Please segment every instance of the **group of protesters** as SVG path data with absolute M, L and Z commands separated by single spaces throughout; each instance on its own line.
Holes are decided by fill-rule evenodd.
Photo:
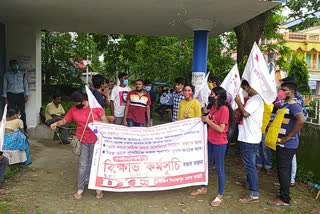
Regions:
M 172 122 L 192 118 L 201 118 L 202 122 L 207 124 L 208 130 L 208 169 L 213 158 L 218 178 L 218 194 L 211 203 L 212 206 L 220 206 L 223 200 L 225 181 L 224 159 L 231 137 L 237 133 L 237 147 L 247 173 L 246 185 L 249 190 L 248 195 L 240 199 L 240 203 L 253 203 L 259 201 L 259 190 L 258 173 L 264 165 L 263 161 L 257 161 L 257 157 L 261 159 L 261 151 L 265 150 L 264 141 L 261 130 L 264 110 L 264 102 L 259 94 L 246 80 L 242 80 L 241 87 L 248 95 L 244 103 L 238 95 L 232 98 L 226 90 L 219 86 L 219 78 L 210 76 L 208 84 L 211 92 L 208 98 L 208 105 L 202 108 L 198 100 L 194 98 L 194 88 L 192 84 L 187 83 L 185 79 L 179 78 L 175 79 L 174 91 L 170 92 L 170 97 L 164 89 L 160 98 L 160 107 L 154 110 L 160 114 L 162 120 L 164 112 L 169 107 L 172 111 Z M 132 91 L 128 86 L 128 73 L 119 73 L 119 85 L 113 88 L 110 94 L 108 87 L 108 81 L 101 75 L 95 75 L 92 79 L 92 87 L 91 91 L 102 108 L 96 108 L 90 109 L 87 95 L 80 91 L 73 92 L 71 96 L 73 106 L 66 114 L 61 105 L 61 95 L 54 95 L 51 103 L 46 106 L 46 124 L 52 128 L 61 127 L 67 128 L 67 124 L 73 121 L 77 123 L 76 137 L 81 141 L 81 152 L 79 158 L 78 181 L 78 191 L 73 195 L 77 199 L 81 199 L 87 183 L 88 184 L 94 147 L 97 137 L 88 127 L 89 123 L 95 121 L 111 122 L 115 124 L 131 127 L 152 127 L 152 114 L 155 101 L 155 95 L 152 91 L 151 81 L 139 79 L 135 81 L 135 87 Z M 291 181 L 292 164 L 299 141 L 299 133 L 304 123 L 303 104 L 297 93 L 297 85 L 294 78 L 286 78 L 281 85 L 281 89 L 275 102 L 276 109 L 287 109 L 285 114 L 278 137 L 276 153 L 277 163 L 277 170 L 280 186 L 280 192 L 269 194 L 277 199 L 268 201 L 269 205 L 280 207 L 290 206 L 290 199 L 289 192 Z M 13 124 L 18 126 L 11 130 L 19 130 L 23 133 L 26 128 L 25 119 L 20 120 L 20 112 L 25 118 L 24 111 L 8 109 L 8 125 Z M 202 186 L 189 194 L 193 196 L 207 194 L 207 186 Z M 67 131 L 64 131 L 62 143 L 69 144 Z M 230 104 L 234 100 L 239 108 L 233 111 Z M 97 190 L 96 198 L 103 198 L 103 191 Z M 111 116 L 106 116 L 104 109 L 110 107 Z M 16 63 L 12 61 L 12 69 L 18 70 Z M 9 89 L 7 97 L 21 98 L 11 94 Z M 271 162 L 271 155 L 269 154 L 265 163 Z M 270 168 L 267 163 L 266 171 L 270 174 Z M 10 122 L 11 119 L 19 119 L 14 122 Z M 31 161 L 29 156 L 26 164 Z M 25 93 L 24 100 L 29 95 Z M 0 182 L 4 176 L 0 175 Z M 21 90 L 25 88 L 22 83 Z M 25 148 L 28 154 L 29 148 Z M 22 76 L 23 82 L 26 77 Z
M 237 127 L 238 132 L 237 143 L 247 175 L 246 187 L 250 190 L 248 195 L 240 199 L 240 203 L 254 203 L 259 201 L 259 190 L 258 173 L 261 166 L 257 164 L 258 149 L 263 142 L 261 129 L 264 110 L 264 101 L 254 88 L 253 89 L 245 79 L 241 83 L 241 87 L 248 95 L 243 104 L 238 94 L 234 99 L 238 107 L 234 112 L 230 104 L 233 100 L 225 89 L 219 86 L 219 81 L 217 77 L 210 77 L 208 83 L 211 90 L 207 107 L 202 108 L 198 100 L 194 98 L 194 87 L 182 78 L 175 79 L 175 90 L 172 94 L 173 114 L 172 121 L 176 121 L 199 117 L 208 127 L 208 169 L 213 158 L 218 178 L 218 194 L 211 203 L 212 206 L 219 206 L 223 201 L 225 181 L 224 158 L 232 135 L 236 133 L 232 127 Z M 80 199 L 83 193 L 85 185 L 88 181 L 88 175 L 92 158 L 94 144 L 97 140 L 96 135 L 89 129 L 84 129 L 93 119 L 131 127 L 150 127 L 152 107 L 155 99 L 151 92 L 151 81 L 135 80 L 135 89 L 131 91 L 128 85 L 128 74 L 120 73 L 118 77 L 121 84 L 112 89 L 110 98 L 105 79 L 100 75 L 93 77 L 93 93 L 100 105 L 111 109 L 111 116 L 106 116 L 103 110 L 93 109 L 94 118 L 89 117 L 90 112 L 87 96 L 81 92 L 74 92 L 71 97 L 74 105 L 62 119 L 50 125 L 54 129 L 58 126 L 62 126 L 69 122 L 75 121 L 78 125 L 76 136 L 82 141 L 79 163 L 78 190 L 74 197 Z M 287 109 L 278 138 L 276 154 L 277 160 L 277 170 L 280 186 L 279 192 L 269 194 L 277 199 L 268 201 L 269 205 L 281 207 L 290 205 L 290 198 L 289 193 L 291 178 L 292 160 L 298 146 L 299 133 L 304 123 L 303 107 L 296 97 L 297 93 L 297 85 L 293 77 L 282 81 L 280 93 L 274 103 L 278 103 L 278 107 Z M 202 186 L 189 194 L 193 196 L 207 194 L 207 186 Z M 97 198 L 103 197 L 103 191 L 97 191 Z

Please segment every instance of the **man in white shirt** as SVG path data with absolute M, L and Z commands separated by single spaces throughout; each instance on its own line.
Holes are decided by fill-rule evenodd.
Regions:
M 160 120 L 163 120 L 165 110 L 169 108 L 170 108 L 169 101 L 170 103 L 170 98 L 168 94 L 167 95 L 167 90 L 163 90 L 162 95 L 160 97 L 160 106 L 155 109 L 155 110 L 160 116 Z
M 111 115 L 115 117 L 115 119 L 114 123 L 118 125 L 122 125 L 123 121 L 124 113 L 126 105 L 128 93 L 132 90 L 128 87 L 128 77 L 127 73 L 120 73 L 118 76 L 120 83 L 120 85 L 113 88 L 111 93 L 110 104 Z
M 258 147 L 260 142 L 261 142 L 262 134 L 261 130 L 263 117 L 264 108 L 264 104 L 262 99 L 258 93 L 254 89 L 250 87 L 249 83 L 244 79 L 241 84 L 242 89 L 247 92 L 250 98 L 247 102 L 245 107 L 241 102 L 239 95 L 236 96 L 235 101 L 238 105 L 240 111 L 242 115 L 243 119 L 238 126 L 239 130 L 238 140 L 242 157 L 243 162 L 247 172 L 247 184 L 249 187 L 249 195 L 239 200 L 244 203 L 251 203 L 259 201 L 259 195 L 258 174 L 256 168 L 256 156 Z

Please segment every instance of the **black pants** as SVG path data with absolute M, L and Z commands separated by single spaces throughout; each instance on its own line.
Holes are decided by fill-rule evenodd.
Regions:
M 160 119 L 163 119 L 164 117 L 165 110 L 171 107 L 172 106 L 166 105 L 161 104 L 161 105 L 154 110 L 160 115 Z
M 290 203 L 290 198 L 289 193 L 291 178 L 292 163 L 292 159 L 295 153 L 296 153 L 296 149 L 291 149 L 278 146 L 277 145 L 276 151 L 277 165 L 278 177 L 280 185 L 280 200 L 285 203 Z
M 23 121 L 24 127 L 25 132 L 27 129 L 26 121 L 25 106 L 25 97 L 23 93 L 17 94 L 7 92 L 8 107 L 13 107 L 19 109 L 21 113 L 21 120 Z

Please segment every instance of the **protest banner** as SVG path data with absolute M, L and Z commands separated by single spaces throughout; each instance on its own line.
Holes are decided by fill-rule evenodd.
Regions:
M 7 103 L 4 108 L 3 115 L 0 125 L 0 151 L 2 151 L 3 146 L 4 142 L 5 128 L 6 119 L 7 109 Z
M 196 87 L 194 97 L 198 100 L 202 107 L 205 107 L 208 103 L 208 98 L 211 92 L 210 88 L 209 90 L 208 82 L 209 72 L 204 79 L 203 79 L 201 84 L 200 87 Z
M 139 191 L 148 191 L 165 190 L 197 185 L 207 185 L 207 179 L 208 167 L 207 158 L 207 127 L 202 123 L 200 118 L 194 118 L 151 127 L 147 128 L 143 127 L 128 127 L 105 123 L 97 122 L 88 125 L 98 137 L 94 150 L 89 185 L 89 189 L 120 192 Z
M 248 60 L 245 69 L 241 78 L 247 80 L 250 86 L 257 91 L 264 101 L 265 101 L 267 105 L 269 105 L 274 102 L 275 98 L 276 100 L 277 93 L 275 81 L 275 78 L 270 76 L 269 70 L 264 58 L 257 44 L 255 42 L 248 58 Z
M 233 109 L 237 109 L 237 105 L 234 100 L 236 96 L 239 92 L 241 82 L 237 64 L 235 64 L 223 81 L 221 85 L 232 97 L 232 100 L 231 105 Z

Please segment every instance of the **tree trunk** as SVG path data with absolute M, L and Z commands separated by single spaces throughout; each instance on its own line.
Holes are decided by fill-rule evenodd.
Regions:
M 237 45 L 237 62 L 239 66 L 243 61 L 244 57 L 249 55 L 251 50 L 254 43 L 255 41 L 258 44 L 264 30 L 264 26 L 269 17 L 271 13 L 271 11 L 269 10 L 238 26 L 234 28 L 238 42 Z

